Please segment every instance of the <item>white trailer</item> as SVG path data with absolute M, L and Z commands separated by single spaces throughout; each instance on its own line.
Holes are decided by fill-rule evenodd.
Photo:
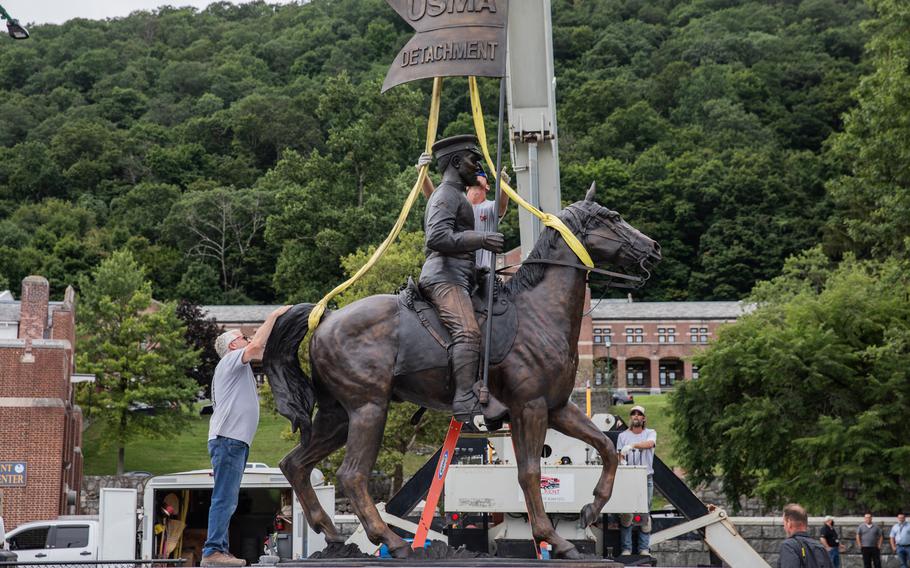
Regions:
M 325 539 L 308 526 L 299 503 L 283 473 L 277 468 L 247 468 L 242 479 L 238 506 L 232 518 L 229 533 L 230 552 L 239 558 L 245 558 L 250 564 L 258 562 L 268 538 L 272 537 L 281 560 L 302 559 L 325 547 Z M 181 556 L 191 558 L 198 566 L 207 529 L 208 514 L 214 480 L 212 469 L 206 469 L 152 477 L 146 483 L 143 501 L 143 516 L 141 530 L 141 559 L 148 560 L 162 558 L 162 542 L 166 537 L 156 533 L 155 526 L 168 527 L 168 521 L 180 521 L 177 525 L 171 524 L 173 529 L 181 529 L 179 523 L 185 523 L 182 529 Z M 322 473 L 314 469 L 311 479 L 319 501 L 329 515 L 334 515 L 335 493 L 334 486 L 325 484 Z M 174 504 L 174 496 L 177 500 L 177 507 L 173 507 L 166 513 L 167 503 Z

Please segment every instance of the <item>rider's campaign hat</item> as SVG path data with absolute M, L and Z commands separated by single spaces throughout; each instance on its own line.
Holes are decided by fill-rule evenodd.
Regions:
M 445 156 L 458 152 L 466 150 L 470 151 L 479 156 L 481 155 L 476 135 L 458 135 L 442 139 L 433 144 L 432 150 L 436 158 L 439 159 Z

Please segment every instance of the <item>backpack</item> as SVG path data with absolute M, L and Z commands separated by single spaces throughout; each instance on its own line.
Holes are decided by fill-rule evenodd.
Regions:
M 818 541 L 801 535 L 796 535 L 786 540 L 788 545 L 795 549 L 800 560 L 800 568 L 833 568 L 828 553 Z

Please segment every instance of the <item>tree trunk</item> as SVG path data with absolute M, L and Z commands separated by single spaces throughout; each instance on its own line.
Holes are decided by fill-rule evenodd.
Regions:
M 125 443 L 123 440 L 125 436 L 127 425 L 127 410 L 121 411 L 120 424 L 120 440 L 118 443 L 118 451 L 117 474 L 121 476 L 124 472 L 125 458 Z

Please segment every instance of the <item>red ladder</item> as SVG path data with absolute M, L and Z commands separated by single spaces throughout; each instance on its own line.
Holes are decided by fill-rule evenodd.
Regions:
M 412 549 L 424 548 L 432 520 L 434 516 L 449 467 L 454 456 L 455 447 L 463 425 L 460 421 L 452 417 L 449 427 L 437 464 L 436 471 L 426 498 L 424 507 L 413 542 Z

